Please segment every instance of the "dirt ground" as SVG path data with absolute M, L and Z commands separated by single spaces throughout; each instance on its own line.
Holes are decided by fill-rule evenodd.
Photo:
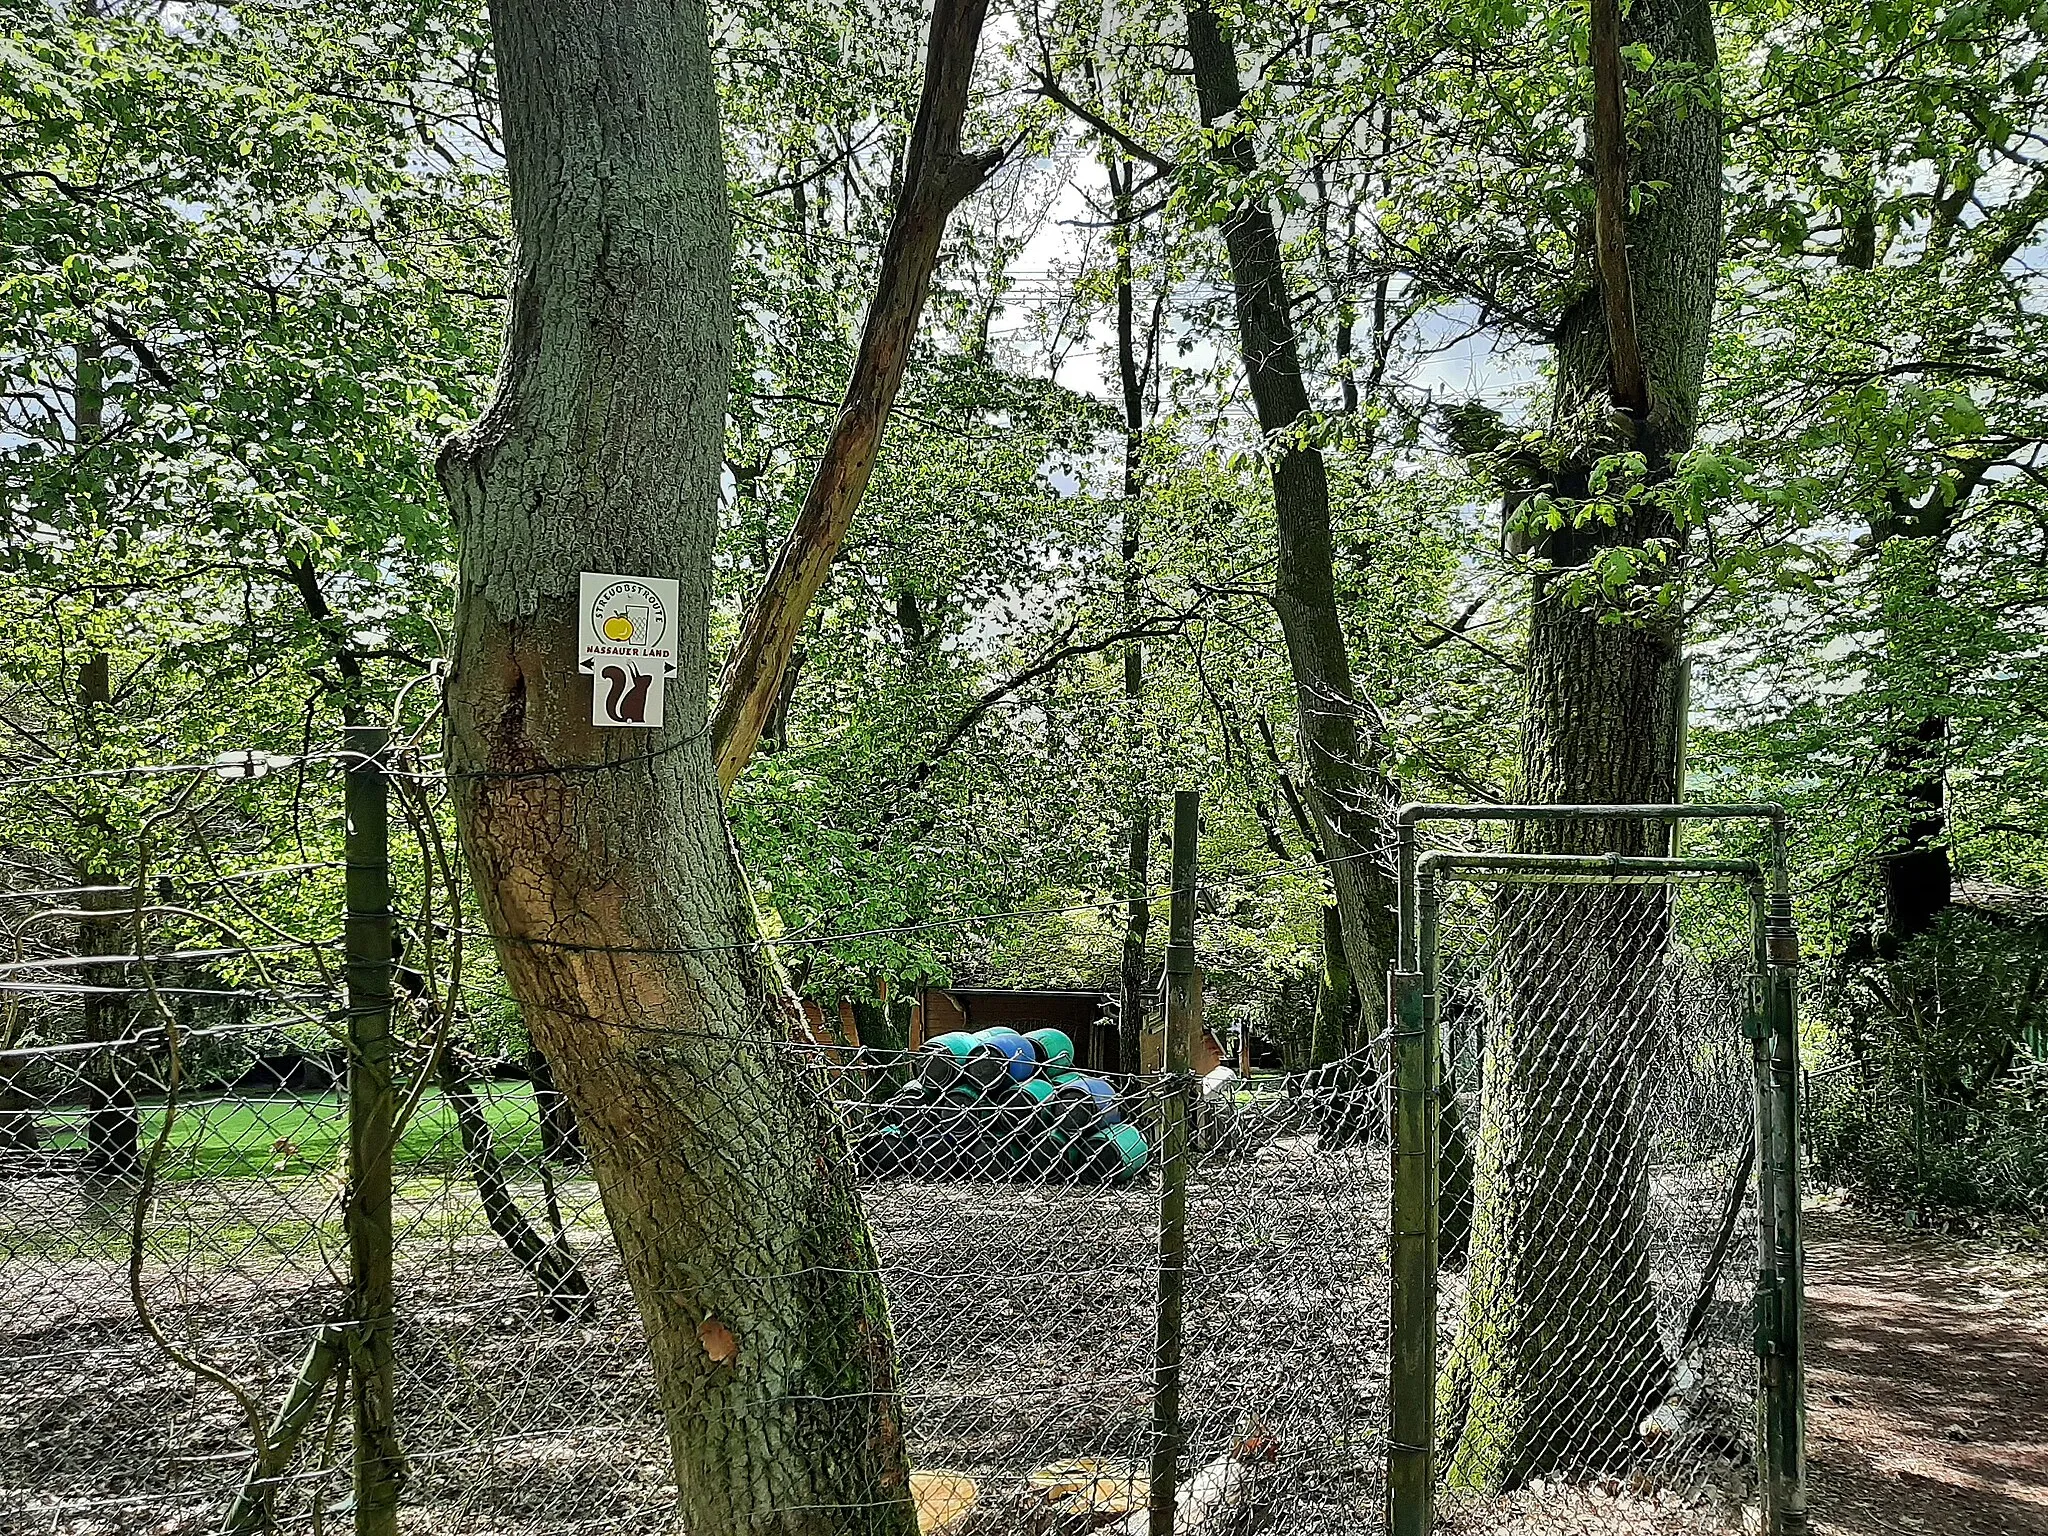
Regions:
M 2048 1255 L 1894 1227 L 1825 1207 L 1808 1216 L 1809 1454 L 1813 1529 L 1825 1536 L 1985 1536 L 2048 1532 Z

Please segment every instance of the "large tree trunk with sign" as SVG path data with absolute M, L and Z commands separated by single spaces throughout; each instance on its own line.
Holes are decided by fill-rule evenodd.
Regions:
M 1507 997 L 1490 1029 L 1465 1322 L 1444 1373 L 1441 1416 L 1453 1484 L 1509 1488 L 1556 1469 L 1612 1464 L 1627 1457 L 1637 1424 L 1669 1383 L 1649 1274 L 1647 1130 L 1635 1090 L 1654 1037 L 1655 981 L 1669 920 L 1662 892 L 1595 891 L 1558 902 L 1503 898 L 1498 911 Z M 1568 505 L 1585 497 L 1596 460 L 1631 447 L 1645 454 L 1652 479 L 1663 478 L 1693 438 L 1722 243 L 1720 114 L 1713 84 L 1718 54 L 1707 0 L 1635 0 L 1623 18 L 1614 0 L 1591 0 L 1597 214 L 1591 259 L 1599 280 L 1567 311 L 1560 332 L 1552 431 L 1563 452 L 1551 489 Z M 1566 597 L 1566 576 L 1605 561 L 1630 562 L 1651 541 L 1678 537 L 1672 517 L 1650 504 L 1637 514 L 1548 534 L 1536 547 L 1554 572 L 1537 578 L 1531 606 L 1523 799 L 1556 803 L 1666 802 L 1675 797 L 1682 632 L 1668 609 L 1627 617 Z M 1662 853 L 1662 831 L 1637 822 L 1524 826 L 1524 851 Z M 1661 70 L 1694 72 L 1693 91 L 1652 92 L 1622 160 L 1623 49 L 1644 44 Z M 1657 186 L 1629 216 L 1626 185 Z
M 464 845 L 505 972 L 559 1087 L 572 1102 L 645 1327 L 674 1460 L 681 1527 L 696 1536 L 910 1536 L 913 1530 L 889 1324 L 873 1253 L 827 1094 L 787 1044 L 792 1022 L 757 930 L 727 831 L 708 729 L 707 617 L 732 336 L 730 232 L 713 75 L 702 0 L 665 7 L 496 0 L 491 8 L 517 255 L 506 355 L 488 414 L 445 453 L 441 473 L 462 540 L 449 758 Z M 591 679 L 578 669 L 578 574 L 585 569 L 677 578 L 676 667 L 660 728 L 593 728 Z

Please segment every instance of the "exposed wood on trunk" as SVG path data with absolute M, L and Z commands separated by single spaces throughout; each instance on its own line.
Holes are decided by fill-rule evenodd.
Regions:
M 1271 442 L 1278 555 L 1273 600 L 1289 656 L 1294 684 L 1298 730 L 1314 818 L 1336 893 L 1347 953 L 1359 979 L 1382 975 L 1394 954 L 1393 879 L 1382 852 L 1392 845 L 1384 822 L 1394 796 L 1378 716 L 1355 690 L 1335 592 L 1329 487 L 1322 452 L 1296 436 L 1312 415 L 1291 312 L 1279 233 L 1264 198 L 1246 195 L 1224 224 L 1241 357 L 1261 427 Z M 1202 121 L 1212 133 L 1210 156 L 1232 176 L 1253 183 L 1258 169 L 1251 141 L 1232 124 L 1243 97 L 1234 49 L 1213 11 L 1197 5 L 1187 10 L 1187 33 Z
M 713 726 L 720 783 L 728 788 L 745 768 L 776 704 L 783 675 L 810 604 L 831 570 L 870 478 L 910 356 L 947 221 L 954 207 L 981 185 L 1005 156 L 1001 150 L 971 155 L 962 151 L 962 127 L 988 0 L 935 0 L 919 111 L 913 127 L 901 193 L 881 254 L 877 289 L 869 308 L 844 401 L 795 524 L 743 618 L 740 636 L 721 678 Z
M 1595 239 L 1610 358 L 1612 394 L 1616 406 L 1638 419 L 1648 414 L 1648 385 L 1637 332 L 1628 246 L 1628 190 L 1620 0 L 1589 0 L 1589 47 L 1594 93 L 1590 143 L 1595 173 Z
M 680 1526 L 698 1536 L 913 1536 L 893 1347 L 876 1262 L 827 1087 L 787 1044 L 796 1019 L 760 937 L 727 827 L 708 727 L 708 621 L 732 342 L 732 240 L 707 21 L 701 0 L 664 7 L 498 0 L 491 7 L 516 255 L 506 356 L 485 418 L 444 452 L 441 473 L 462 542 L 449 705 L 449 768 L 465 851 L 509 986 L 576 1117 L 644 1327 L 670 1443 Z M 577 572 L 617 569 L 677 579 L 676 663 L 661 728 L 626 731 L 592 727 L 590 679 L 577 669 Z

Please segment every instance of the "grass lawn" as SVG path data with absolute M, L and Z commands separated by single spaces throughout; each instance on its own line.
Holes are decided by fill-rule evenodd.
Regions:
M 297 1174 L 339 1166 L 345 1152 L 347 1125 L 344 1103 L 339 1093 L 279 1095 L 262 1097 L 193 1097 L 180 1100 L 160 1174 L 165 1179 L 219 1179 Z M 537 1108 L 530 1084 L 522 1081 L 496 1081 L 476 1085 L 499 1155 L 514 1163 L 539 1158 L 540 1151 Z M 400 1168 L 446 1166 L 460 1158 L 461 1145 L 454 1114 L 439 1089 L 426 1091 L 400 1139 L 394 1160 Z M 42 1146 L 53 1151 L 83 1151 L 85 1130 L 83 1110 L 42 1117 Z M 149 1149 L 161 1131 L 164 1109 L 160 1099 L 142 1103 L 142 1146 Z

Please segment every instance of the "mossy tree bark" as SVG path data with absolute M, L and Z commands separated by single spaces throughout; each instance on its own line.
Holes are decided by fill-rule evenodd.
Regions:
M 1612 1464 L 1625 1457 L 1640 1416 L 1661 1396 L 1670 1377 L 1648 1273 L 1648 1135 L 1631 1086 L 1653 1041 L 1654 981 L 1668 923 L 1661 893 L 1605 891 L 1583 897 L 1587 910 L 1560 912 L 1554 900 L 1503 900 L 1498 911 L 1508 996 L 1489 1032 L 1465 1321 L 1441 1382 L 1440 1422 L 1453 1484 L 1499 1490 L 1551 1472 Z M 1587 496 L 1589 473 L 1600 457 L 1634 447 L 1660 480 L 1693 439 L 1723 237 L 1716 41 L 1707 0 L 1636 0 L 1621 17 L 1613 0 L 1593 0 L 1596 66 L 1607 57 L 1610 119 L 1593 132 L 1602 217 L 1587 256 L 1597 279 L 1562 318 L 1551 434 L 1563 450 L 1550 489 L 1568 504 Z M 1566 578 L 1611 548 L 1679 538 L 1681 531 L 1652 498 L 1638 513 L 1545 535 L 1530 615 L 1522 799 L 1550 803 L 1666 802 L 1675 797 L 1682 629 L 1668 609 L 1626 617 L 1566 598 Z M 1518 842 L 1525 851 L 1663 852 L 1662 830 L 1635 822 L 1526 825 Z M 1620 58 L 1636 42 L 1648 47 L 1663 81 L 1691 87 L 1646 93 L 1620 175 Z M 1638 210 L 1624 215 L 1628 181 L 1644 189 Z M 1604 935 L 1595 943 L 1577 935 L 1590 923 Z
M 678 1523 L 693 1536 L 912 1536 L 890 1323 L 845 1149 L 823 1087 L 786 1046 L 793 1021 L 762 949 L 726 826 L 708 727 L 707 619 L 732 338 L 730 225 L 705 9 L 699 0 L 658 8 L 627 0 L 495 0 L 491 7 L 515 240 L 515 269 L 505 357 L 486 417 L 443 453 L 442 478 L 462 540 L 448 752 L 464 846 L 508 981 L 577 1118 L 646 1331 L 678 1483 Z M 677 578 L 677 667 L 659 729 L 593 729 L 589 679 L 577 669 L 577 580 L 583 569 Z

